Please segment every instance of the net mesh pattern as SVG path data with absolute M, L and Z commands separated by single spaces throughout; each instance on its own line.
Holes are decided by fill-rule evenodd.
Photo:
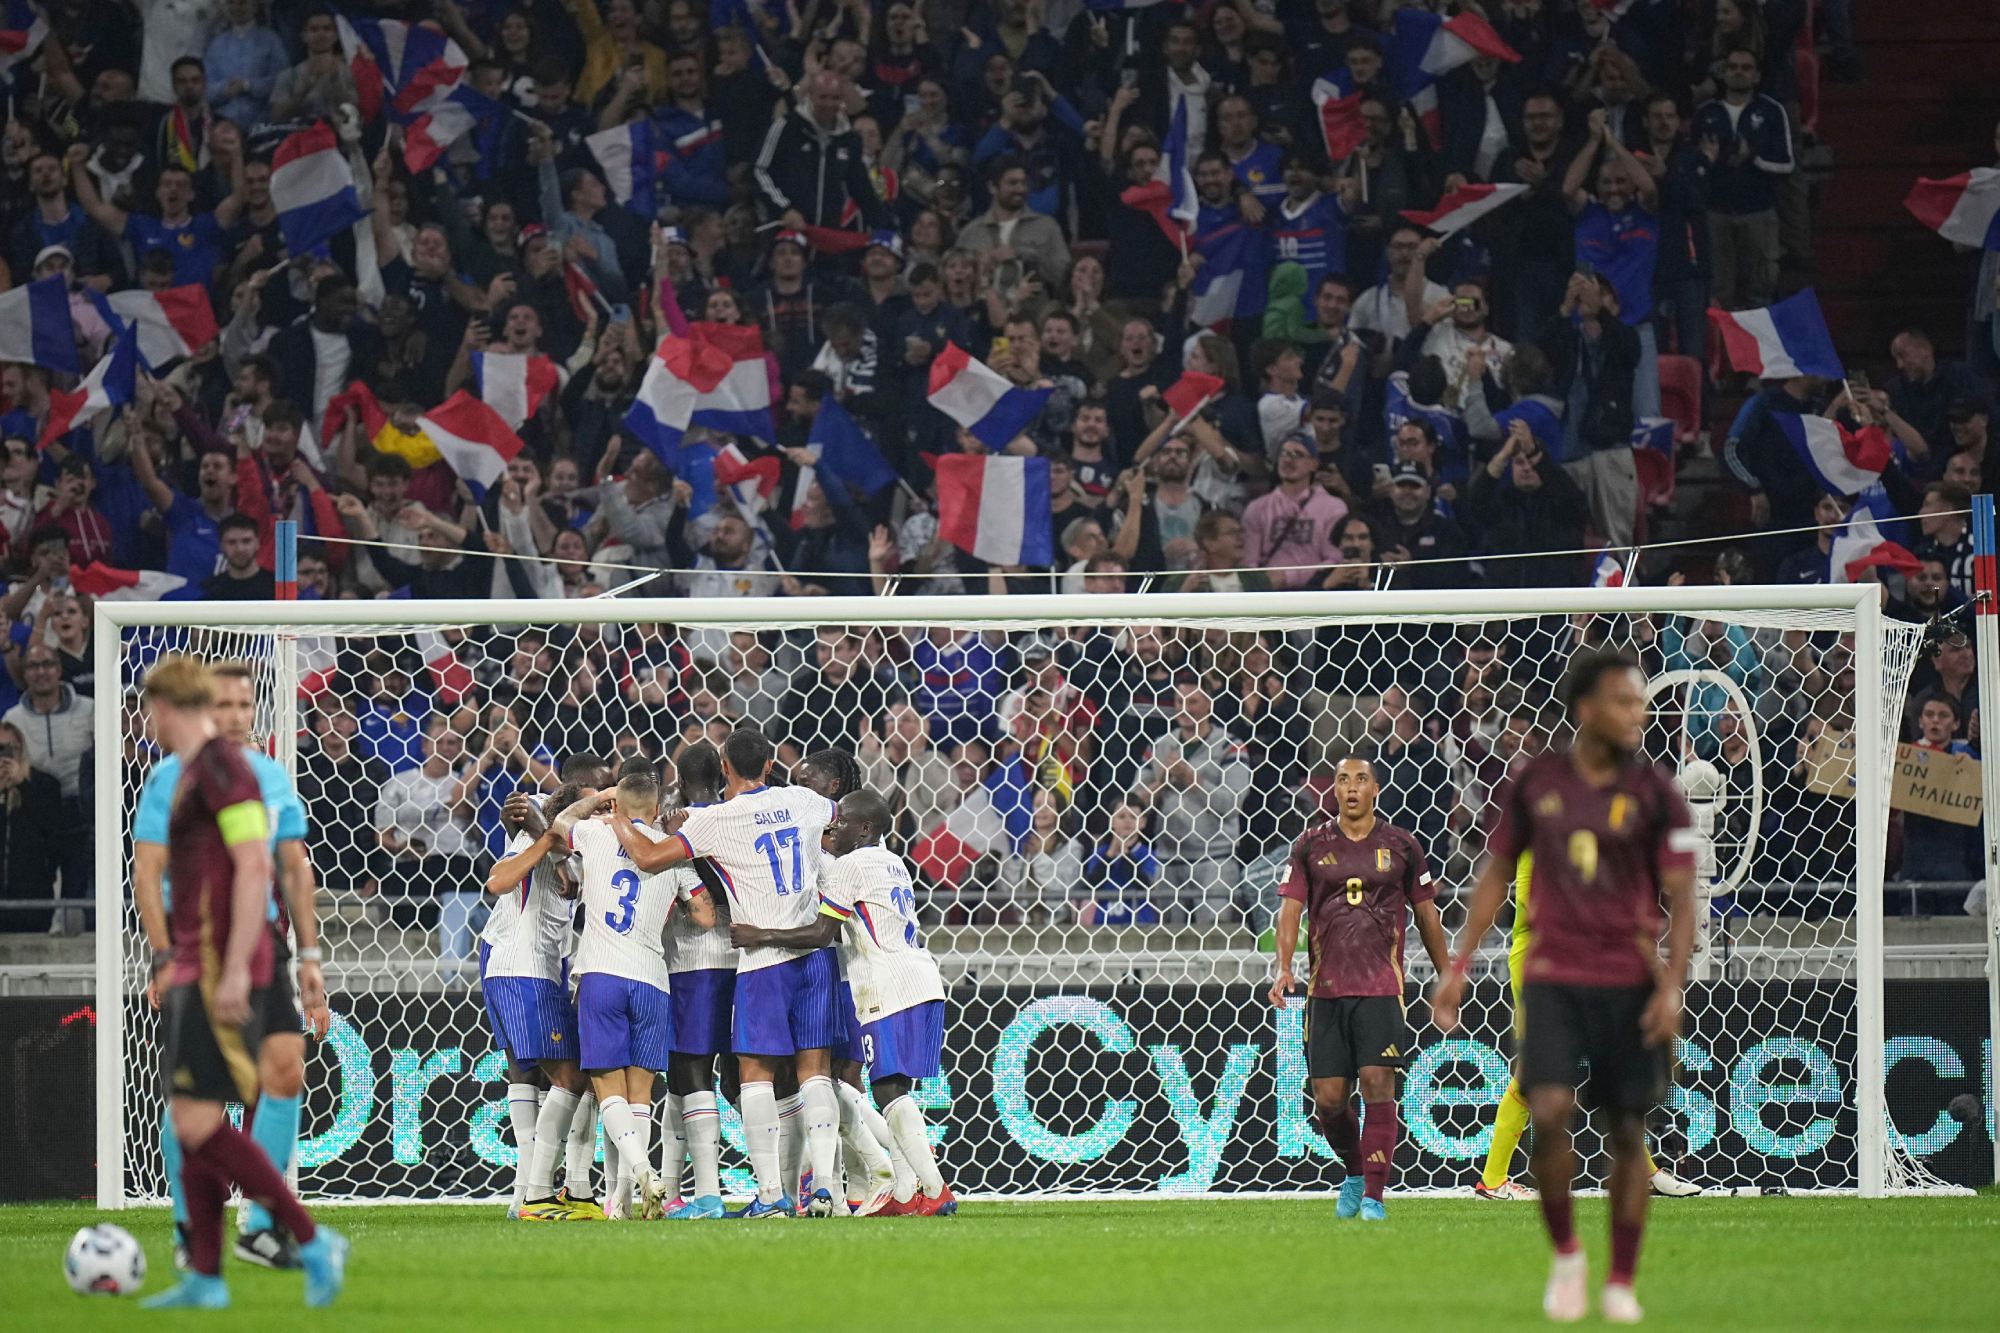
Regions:
M 334 1028 L 310 1047 L 298 1179 L 311 1198 L 464 1199 L 504 1193 L 515 1161 L 503 1069 L 480 1004 L 476 944 L 502 800 L 517 787 L 553 791 L 553 767 L 572 754 L 664 756 L 749 720 L 777 739 L 782 764 L 823 748 L 846 749 L 898 813 L 892 844 L 914 865 L 926 938 L 949 988 L 943 1075 L 917 1087 L 948 1177 L 963 1194 L 1262 1192 L 1321 1188 L 1338 1174 L 1306 1100 L 1302 1009 L 1268 1007 L 1278 880 L 1293 839 L 1330 814 L 1332 765 L 1347 753 L 1373 758 L 1383 783 L 1380 817 L 1412 832 L 1429 854 L 1449 931 L 1460 926 L 1496 789 L 1513 764 L 1565 738 L 1555 682 L 1579 646 L 1613 642 L 1638 649 L 1654 696 L 1646 751 L 1677 774 L 1703 833 L 1702 920 L 1672 1098 L 1651 1129 L 1660 1162 L 1705 1185 L 1833 1190 L 1857 1185 L 1853 616 L 1805 612 L 1363 619 L 1222 617 L 1153 622 L 678 627 L 665 623 L 120 629 L 127 885 L 132 809 L 154 758 L 135 691 L 146 666 L 168 649 L 253 663 L 264 738 L 296 728 L 295 774 L 309 819 Z M 1425 1023 L 1430 965 L 1412 932 L 1407 947 L 1414 1046 L 1405 1073 L 1398 1189 L 1463 1189 L 1482 1165 L 1514 1044 L 1504 916 L 1483 952 L 1462 1030 L 1447 1039 Z M 123 919 L 126 1194 L 159 1198 L 160 1023 L 144 999 L 146 943 L 129 908 Z M 1881 644 L 1887 753 L 1920 641 L 1917 627 L 1889 624 Z M 739 1121 L 724 1109 L 730 1186 L 747 1184 Z M 1924 1183 L 1891 1125 L 1892 1182 Z M 1587 1130 L 1579 1146 L 1593 1182 L 1606 1164 Z

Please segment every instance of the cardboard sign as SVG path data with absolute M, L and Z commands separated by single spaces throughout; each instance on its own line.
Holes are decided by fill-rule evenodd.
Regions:
M 1851 732 L 1829 731 L 1823 732 L 1808 745 L 1805 755 L 1805 787 L 1816 794 L 1852 799 L 1855 793 L 1854 780 L 1855 740 Z
M 1890 808 L 1959 825 L 1969 826 L 1979 824 L 1982 802 L 1980 762 L 1968 755 L 1944 753 L 1907 744 L 1897 746 L 1896 762 L 1889 793 Z

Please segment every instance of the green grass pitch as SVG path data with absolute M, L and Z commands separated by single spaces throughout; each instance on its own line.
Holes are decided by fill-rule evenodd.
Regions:
M 507 1222 L 496 1208 L 432 1206 L 322 1209 L 355 1243 L 346 1295 L 328 1312 L 302 1311 L 300 1278 L 226 1262 L 235 1304 L 228 1314 L 143 1314 L 134 1301 L 73 1296 L 60 1275 L 62 1251 L 75 1228 L 103 1217 L 126 1225 L 149 1251 L 148 1293 L 172 1280 L 168 1221 L 160 1209 L 108 1215 L 80 1205 L 0 1207 L 0 1307 L 7 1327 L 41 1333 L 130 1327 L 420 1329 L 658 1328 L 924 1330 L 1113 1330 L 1314 1328 L 1478 1330 L 1543 1326 L 1538 1306 L 1547 1253 L 1534 1205 L 1394 1198 L 1387 1225 L 1335 1221 L 1330 1199 L 966 1205 L 957 1219 L 533 1225 Z M 1712 1329 L 1964 1329 L 2000 1327 L 2000 1197 L 1655 1201 L 1638 1287 L 1652 1326 Z M 1600 1276 L 1606 1251 L 1604 1202 L 1582 1200 L 1578 1222 Z

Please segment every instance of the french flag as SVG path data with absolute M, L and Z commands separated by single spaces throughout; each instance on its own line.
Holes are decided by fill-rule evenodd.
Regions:
M 81 372 L 66 282 L 60 274 L 20 285 L 0 295 L 0 361 L 30 364 L 75 375 Z
M 1405 8 L 1395 13 L 1384 60 L 1397 95 L 1410 104 L 1428 133 L 1433 148 L 1442 146 L 1436 78 L 1482 55 L 1517 64 L 1521 58 L 1482 17 L 1466 12 L 1447 19 L 1429 10 Z
M 441 90 L 459 83 L 469 63 L 464 51 L 435 24 L 339 15 L 336 20 L 344 54 L 348 57 L 365 119 L 373 120 L 386 106 L 394 119 L 404 120 Z
M 1185 99 L 1177 99 L 1167 135 L 1161 146 L 1161 158 L 1153 179 L 1145 184 L 1129 187 L 1121 193 L 1120 199 L 1125 205 L 1148 213 L 1172 242 L 1184 252 L 1199 211 L 1198 198 L 1193 181 Z
M 716 498 L 728 498 L 745 516 L 761 513 L 777 490 L 781 478 L 782 466 L 777 456 L 766 454 L 752 458 L 733 441 L 716 452 L 712 462 L 713 488 L 710 503 Z
M 1844 379 L 1844 370 L 1813 290 L 1809 288 L 1766 308 L 1730 312 L 1711 307 L 1707 314 L 1733 369 L 1765 380 L 1805 375 L 1831 379 Z
M 720 432 L 769 439 L 774 433 L 770 379 L 761 334 L 756 326 L 696 322 L 687 326 L 689 339 L 728 359 L 728 371 L 711 387 L 704 389 L 695 407 L 692 424 Z
M 640 120 L 587 136 L 584 141 L 602 171 L 612 199 L 636 212 L 650 218 L 656 211 L 656 187 L 663 173 L 662 154 L 655 149 L 650 121 Z
M 1832 583 L 1851 583 L 1864 581 L 1870 568 L 1890 571 L 1907 576 L 1920 572 L 1921 564 L 1910 550 L 1883 536 L 1874 518 L 1857 507 L 1842 527 L 1836 530 L 1829 548 L 1827 582 Z
M 156 601 L 185 587 L 188 579 L 160 571 L 119 569 L 94 560 L 89 566 L 71 566 L 69 578 L 72 591 L 103 601 Z
M 0 82 L 4 80 L 14 65 L 32 59 L 48 35 L 48 23 L 41 11 L 28 0 L 6 0 L 0 10 Z
M 829 396 L 822 401 L 809 436 L 809 446 L 818 450 L 818 465 L 828 476 L 872 497 L 896 482 L 896 473 L 882 456 L 876 444 L 848 412 Z
M 948 342 L 931 363 L 927 401 L 992 450 L 1002 450 L 1035 421 L 1051 395 L 1051 389 L 1032 390 L 1020 388 L 952 342 Z M 940 483 L 942 487 L 942 466 L 945 460 L 940 458 Z
M 1048 460 L 1037 457 L 946 455 L 938 457 L 936 469 L 940 535 L 988 564 L 1003 566 L 1046 566 L 1053 562 L 1051 499 Z
M 669 468 L 675 464 L 685 432 L 691 426 L 698 403 L 730 374 L 735 364 L 727 353 L 703 341 L 674 336 L 663 339 L 652 358 L 624 424 L 646 443 Z
M 1607 549 L 1599 553 L 1593 565 L 1591 587 L 1622 587 L 1627 585 L 1628 572 L 1624 564 Z
M 1838 496 L 1856 496 L 1875 484 L 1892 457 L 1890 438 L 1879 426 L 1870 426 L 1852 433 L 1833 420 L 1818 416 L 1778 412 L 1770 417 L 1823 490 Z
M 539 412 L 544 401 L 561 386 L 561 374 L 554 362 L 546 356 L 524 354 L 474 351 L 470 356 L 473 379 L 480 399 L 493 409 L 510 429 L 516 430 Z
M 461 81 L 440 90 L 415 108 L 404 127 L 404 163 L 411 172 L 427 171 L 460 139 L 501 111 L 500 104 L 482 95 L 469 84 Z
M 432 679 L 437 700 L 447 705 L 456 704 L 474 689 L 475 677 L 457 656 L 452 646 L 436 629 L 422 629 L 413 634 L 414 645 L 423 657 Z
M 1941 181 L 1920 177 L 1904 202 L 1907 210 L 1931 230 L 1956 243 L 1985 250 L 2000 250 L 2000 168 L 1978 168 Z
M 1353 85 L 1352 76 L 1343 68 L 1315 81 L 1310 94 L 1317 111 L 1327 157 L 1331 162 L 1339 163 L 1358 149 L 1367 137 L 1360 110 L 1362 95 Z
M 114 292 L 106 296 L 92 292 L 88 293 L 114 331 L 129 325 L 136 327 L 139 356 L 149 370 L 178 358 L 187 357 L 214 342 L 220 334 L 207 293 L 197 284 L 154 291 L 136 289 Z
M 135 397 L 138 362 L 137 339 L 130 326 L 114 337 L 103 356 L 75 390 L 51 390 L 50 409 L 40 442 L 44 446 L 68 433 L 94 413 L 131 403 Z
M 350 165 L 340 151 L 332 128 L 321 121 L 280 141 L 273 154 L 270 191 L 287 251 L 294 256 L 304 255 L 315 246 L 344 231 L 369 216 L 358 197 Z
M 1190 324 L 1200 329 L 1225 330 L 1236 320 L 1259 316 L 1267 304 L 1271 249 L 1268 234 L 1240 222 L 1227 225 L 1198 237 L 1195 248 L 1205 257 L 1190 289 L 1187 317 Z
M 485 490 L 504 475 L 506 464 L 523 448 L 521 440 L 493 408 L 461 389 L 443 404 L 418 417 L 418 423 L 438 451 L 477 498 L 483 498 Z
M 1467 184 L 1445 194 L 1431 210 L 1402 210 L 1401 215 L 1414 224 L 1432 231 L 1441 237 L 1449 236 L 1489 213 L 1526 193 L 1528 186 L 1519 184 Z

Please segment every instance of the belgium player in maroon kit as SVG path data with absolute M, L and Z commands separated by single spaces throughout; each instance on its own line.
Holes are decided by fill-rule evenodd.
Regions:
M 1336 1216 L 1382 1221 L 1384 1192 L 1398 1141 L 1396 1074 L 1407 1058 L 1412 1038 L 1404 1010 L 1404 943 L 1412 911 L 1429 957 L 1442 974 L 1449 952 L 1424 851 L 1411 833 L 1377 820 L 1378 779 L 1370 760 L 1347 757 L 1335 772 L 1336 819 L 1308 831 L 1296 843 L 1279 891 L 1283 901 L 1276 933 L 1277 973 L 1268 993 L 1271 1005 L 1282 1008 L 1293 983 L 1293 957 L 1301 917 L 1307 920 L 1311 980 L 1306 1019 L 1307 1063 L 1318 1123 L 1347 1174 L 1339 1190 Z M 1357 1077 L 1366 1115 L 1358 1123 L 1351 1099 Z
M 1519 1075 L 1535 1129 L 1534 1164 L 1543 1215 L 1555 1252 L 1543 1306 L 1550 1319 L 1571 1323 L 1588 1313 L 1587 1262 L 1574 1234 L 1571 1193 L 1575 1164 L 1570 1138 L 1580 1064 L 1588 1063 L 1588 1102 L 1605 1116 L 1604 1133 L 1610 1146 L 1611 1262 L 1601 1308 L 1610 1322 L 1635 1323 L 1643 1316 L 1632 1290 L 1650 1190 L 1644 1120 L 1666 1095 L 1694 934 L 1695 835 L 1687 805 L 1669 775 L 1637 754 L 1647 720 L 1646 684 L 1634 658 L 1622 652 L 1596 649 L 1573 660 L 1560 694 L 1577 731 L 1573 747 L 1549 751 L 1517 769 L 1503 795 L 1456 962 L 1439 983 L 1432 1014 L 1441 1030 L 1452 1030 L 1474 950 L 1492 925 L 1521 852 L 1533 852 Z M 1666 962 L 1659 957 L 1661 899 L 1669 911 Z
M 155 962 L 171 969 L 165 1007 L 166 1062 L 173 1128 L 183 1152 L 182 1180 L 190 1211 L 191 1267 L 176 1287 L 145 1302 L 151 1308 L 226 1308 L 230 1297 L 220 1275 L 224 1210 L 233 1186 L 266 1209 L 299 1242 L 308 1306 L 327 1305 L 342 1289 L 347 1242 L 330 1228 L 316 1227 L 260 1146 L 226 1119 L 224 1103 L 235 1100 L 254 1110 L 259 1092 L 257 1016 L 265 1011 L 262 991 L 272 983 L 273 935 L 265 923 L 272 882 L 268 816 L 258 780 L 236 745 L 219 737 L 210 713 L 216 688 L 209 669 L 191 656 L 167 655 L 147 675 L 143 692 L 156 739 L 182 761 L 169 826 L 169 873 L 173 888 L 170 957 Z

